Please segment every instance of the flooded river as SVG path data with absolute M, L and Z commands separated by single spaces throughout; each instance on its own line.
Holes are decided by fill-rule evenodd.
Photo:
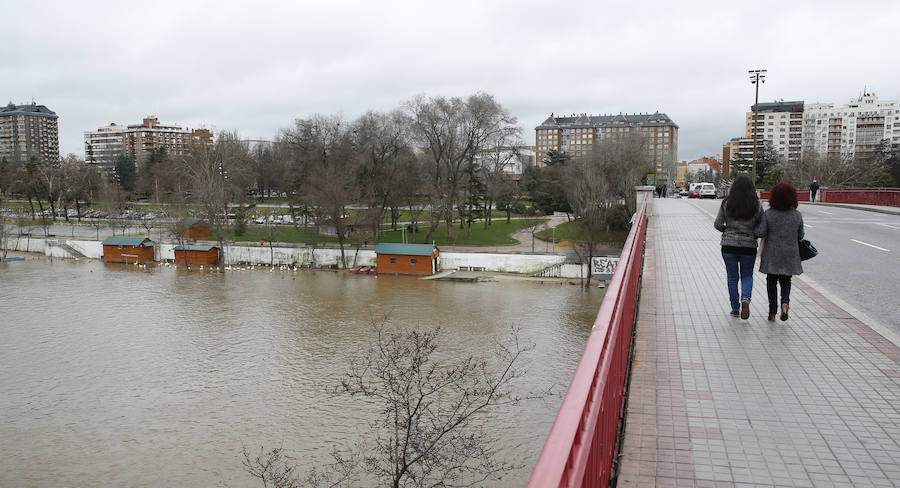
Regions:
M 582 351 L 602 297 L 601 289 L 583 293 L 577 286 L 523 282 L 456 283 L 424 281 L 409 277 L 357 276 L 331 272 L 275 271 L 187 272 L 166 267 L 147 269 L 102 264 L 96 261 L 31 260 L 0 265 L 0 486 L 258 486 L 241 470 L 241 448 L 282 447 L 303 467 L 322 462 L 331 447 L 348 445 L 365 436 L 375 407 L 363 400 L 328 394 L 346 372 L 349 359 L 365 350 L 372 340 L 371 317 L 389 313 L 390 327 L 441 326 L 440 349 L 450 355 L 483 352 L 514 323 L 521 327 L 521 339 L 537 343 L 526 359 L 528 373 L 520 391 L 539 389 L 553 383 L 563 393 Z M 513 411 L 489 411 L 491 433 L 503 439 L 505 456 L 528 467 L 504 479 L 504 486 L 524 486 L 541 448 L 562 397 L 553 397 L 546 401 L 528 403 Z

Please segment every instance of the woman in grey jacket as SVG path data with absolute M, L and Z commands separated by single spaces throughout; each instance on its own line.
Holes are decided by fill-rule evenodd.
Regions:
M 802 216 L 798 210 L 797 193 L 796 188 L 789 184 L 782 182 L 773 187 L 770 194 L 769 203 L 770 208 L 765 212 L 756 229 L 757 237 L 765 238 L 761 259 L 760 271 L 767 274 L 767 291 L 769 303 L 768 321 L 774 321 L 779 304 L 777 286 L 781 286 L 781 310 L 780 319 L 784 321 L 788 320 L 791 285 L 791 277 L 803 273 L 799 251 L 798 241 L 804 237 L 804 226 Z
M 745 320 L 749 318 L 749 307 L 751 298 L 753 281 L 753 272 L 757 251 L 757 240 L 755 236 L 755 229 L 763 213 L 754 185 L 748 177 L 741 175 L 734 181 L 727 197 L 723 200 L 714 224 L 715 228 L 721 232 L 721 253 L 726 266 L 727 282 L 732 316 L 739 316 Z M 738 282 L 742 287 L 738 295 Z

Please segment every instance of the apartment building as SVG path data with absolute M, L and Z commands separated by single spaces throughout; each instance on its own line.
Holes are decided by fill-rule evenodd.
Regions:
M 803 149 L 805 153 L 850 158 L 868 153 L 879 153 L 882 149 L 883 140 L 895 144 L 900 144 L 900 107 L 895 100 L 879 100 L 875 93 L 866 93 L 843 106 L 837 107 L 829 103 L 807 104 L 803 116 Z
M 523 146 L 514 148 L 502 147 L 486 149 L 475 156 L 475 161 L 477 165 L 487 171 L 503 173 L 509 180 L 519 181 L 524 173 L 526 168 L 535 165 L 535 150 L 534 146 Z
M 44 105 L 30 104 L 17 105 L 10 102 L 7 106 L 0 108 L 0 158 L 21 163 L 26 162 L 33 156 L 43 163 L 58 163 L 60 159 L 59 153 L 58 116 Z
M 753 131 L 754 108 L 756 111 L 756 135 L 758 145 L 767 140 L 773 150 L 787 161 L 797 161 L 801 159 L 802 149 L 804 101 L 777 101 L 779 102 L 763 103 L 751 107 L 751 111 L 746 113 L 745 122 L 745 137 L 752 140 L 754 136 Z
M 678 126 L 665 114 L 656 112 L 651 114 L 588 115 L 584 114 L 559 117 L 552 114 L 540 125 L 535 128 L 536 136 L 535 143 L 537 150 L 536 164 L 541 166 L 549 151 L 563 152 L 575 157 L 591 155 L 595 143 L 611 138 L 615 139 L 631 134 L 637 134 L 647 138 L 650 158 L 654 163 L 658 181 L 674 180 L 678 141 Z
M 86 163 L 99 165 L 106 173 L 115 165 L 115 160 L 121 155 L 131 156 L 139 163 L 143 161 L 157 148 L 165 147 L 171 155 L 183 154 L 193 148 L 211 147 L 213 139 L 212 133 L 207 129 L 192 130 L 173 125 L 161 125 L 154 115 L 150 115 L 139 124 L 124 126 L 113 123 L 84 133 Z
M 753 154 L 753 140 L 748 137 L 742 137 L 740 138 L 733 138 L 727 143 L 723 145 L 722 158 L 722 168 L 723 176 L 729 176 L 732 171 L 750 171 Z M 758 144 L 758 150 L 762 150 L 764 143 Z M 736 167 L 745 161 L 745 167 Z

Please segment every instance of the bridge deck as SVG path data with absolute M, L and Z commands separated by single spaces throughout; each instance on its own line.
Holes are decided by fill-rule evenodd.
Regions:
M 687 200 L 655 199 L 650 220 L 635 349 L 619 487 L 844 486 L 900 486 L 900 349 L 849 315 L 798 278 L 794 278 L 789 322 L 768 322 L 764 275 L 756 271 L 750 320 L 730 317 L 724 267 L 719 250 L 719 234 L 712 226 L 712 218 Z M 826 258 L 818 257 L 807 266 L 827 266 Z

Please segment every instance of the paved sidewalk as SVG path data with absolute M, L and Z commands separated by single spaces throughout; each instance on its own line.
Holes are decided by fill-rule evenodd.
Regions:
M 730 317 L 724 266 L 720 255 L 719 234 L 712 226 L 712 219 L 684 199 L 654 200 L 650 218 L 632 375 L 618 487 L 738 487 L 765 486 L 830 487 L 900 487 L 900 349 L 824 298 L 795 276 L 793 283 L 789 321 L 768 322 L 765 276 L 756 271 L 750 320 Z M 804 266 L 825 265 L 812 260 Z

